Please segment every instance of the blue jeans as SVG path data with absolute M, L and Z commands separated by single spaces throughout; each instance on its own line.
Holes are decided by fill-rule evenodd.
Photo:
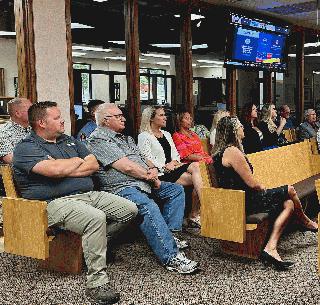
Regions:
M 143 218 L 140 228 L 145 236 L 148 243 L 162 264 L 167 264 L 170 260 L 172 258 L 176 256 L 178 250 L 171 231 L 181 231 L 184 212 L 185 202 L 185 196 L 183 187 L 177 184 L 168 182 L 161 182 L 161 185 L 159 189 L 153 189 L 151 194 L 148 194 L 135 187 L 128 187 L 122 190 L 118 195 L 132 201 L 137 205 L 139 213 Z M 158 206 L 153 198 L 163 205 L 162 214 Z

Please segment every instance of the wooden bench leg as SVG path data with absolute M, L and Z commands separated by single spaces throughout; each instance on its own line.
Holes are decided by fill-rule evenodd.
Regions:
M 260 255 L 263 246 L 265 242 L 266 235 L 268 234 L 269 222 L 270 221 L 266 220 L 256 226 L 258 227 L 254 230 L 246 230 L 246 239 L 244 243 L 239 243 L 227 241 L 221 241 L 220 243 L 222 251 L 228 254 L 230 254 L 254 259 L 258 259 Z
M 49 258 L 43 261 L 39 261 L 39 267 L 43 269 L 74 274 L 80 274 L 82 270 L 82 265 L 83 261 L 82 254 L 82 243 L 81 236 L 75 233 L 68 231 L 59 232 L 49 244 Z

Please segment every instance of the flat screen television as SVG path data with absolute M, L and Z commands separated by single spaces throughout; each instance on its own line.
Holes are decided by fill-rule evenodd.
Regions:
M 287 37 L 290 32 L 289 27 L 285 26 L 279 26 L 267 21 L 249 18 L 235 13 L 230 13 L 230 25 L 227 37 L 227 40 L 225 56 L 225 67 L 229 66 L 233 66 L 237 68 L 242 68 L 264 70 L 283 72 L 287 69 Z

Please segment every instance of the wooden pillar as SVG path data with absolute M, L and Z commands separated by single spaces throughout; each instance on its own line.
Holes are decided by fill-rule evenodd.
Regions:
M 16 37 L 17 53 L 18 75 L 18 85 L 19 89 L 18 96 L 25 97 L 29 99 L 33 102 L 37 102 L 36 78 L 35 55 L 34 39 L 33 24 L 33 19 L 32 0 L 14 0 L 15 23 Z
M 296 107 L 296 117 L 299 123 L 303 121 L 304 105 L 304 68 L 305 70 L 304 63 L 305 65 L 304 58 L 304 50 L 305 34 L 303 30 L 302 31 L 297 33 L 296 55 L 296 93 L 295 97 L 296 97 L 295 103 Z
M 235 69 L 231 67 L 227 67 L 226 70 L 226 95 L 227 93 L 226 100 L 226 107 L 228 111 L 229 111 L 231 115 L 236 115 L 236 111 L 237 103 L 236 99 L 237 95 L 236 86 L 236 69 Z
M 126 64 L 127 86 L 127 108 L 129 117 L 129 121 L 132 126 L 128 126 L 132 132 L 133 136 L 137 137 L 140 125 L 141 116 L 140 93 L 139 81 L 140 76 L 139 71 L 139 45 L 138 22 L 138 5 L 137 0 L 125 0 L 124 3 L 125 34 L 126 52 Z
M 264 104 L 272 102 L 272 73 L 269 71 L 263 71 L 263 102 Z
M 180 41 L 181 45 L 180 52 L 181 65 L 179 70 L 175 73 L 180 73 L 182 102 L 185 106 L 186 110 L 194 117 L 193 89 L 193 82 L 192 59 L 192 42 L 191 19 L 191 9 L 189 5 L 185 5 L 187 6 L 182 8 L 181 18 L 180 37 Z
M 74 97 L 73 78 L 72 55 L 71 21 L 70 12 L 70 0 L 14 0 L 16 25 L 19 90 L 19 95 L 28 97 L 34 102 L 38 100 L 42 101 L 47 100 L 56 101 L 60 108 L 65 121 L 66 133 L 70 134 L 74 129 Z

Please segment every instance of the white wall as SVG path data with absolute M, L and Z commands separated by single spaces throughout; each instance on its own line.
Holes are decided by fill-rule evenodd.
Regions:
M 0 68 L 4 68 L 5 88 L 5 96 L 10 97 L 14 97 L 14 77 L 18 77 L 17 59 L 16 44 L 16 40 L 14 39 L 10 39 L 0 38 Z

